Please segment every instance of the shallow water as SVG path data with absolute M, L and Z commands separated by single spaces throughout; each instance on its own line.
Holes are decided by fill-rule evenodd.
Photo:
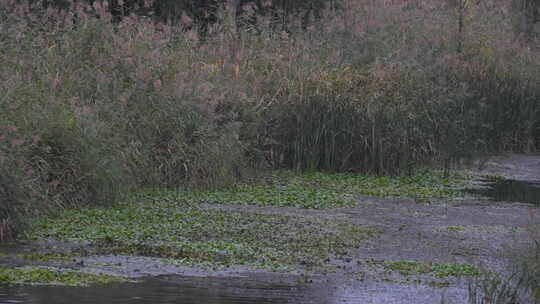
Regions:
M 113 304 L 130 304 L 183 303 L 204 304 L 274 303 L 317 304 L 350 303 L 441 303 L 441 297 L 445 298 L 446 303 L 464 303 L 465 297 L 464 290 L 455 288 L 443 290 L 421 285 L 404 285 L 393 283 L 364 283 L 358 282 L 337 284 L 329 283 L 297 284 L 270 284 L 239 278 L 198 278 L 174 276 L 167 276 L 148 279 L 138 283 L 125 283 L 85 288 L 38 286 L 0 286 L 0 304 L 15 303 L 44 304 L 69 304 L 73 303 L 88 304 L 102 303 Z
M 529 203 L 540 205 L 540 181 L 529 181 L 507 180 L 501 180 L 494 182 L 490 181 L 486 181 L 483 188 L 479 189 L 468 189 L 467 192 L 477 194 L 488 197 L 496 201 L 507 201 Z
M 137 283 L 125 283 L 83 288 L 40 286 L 22 286 L 0 287 L 0 303 L 65 304 L 71 303 L 88 304 L 101 303 L 116 304 L 139 303 L 199 303 L 218 304 L 241 303 L 289 303 L 287 299 L 291 297 L 295 289 L 288 286 L 266 286 L 262 288 L 257 288 L 257 293 L 247 289 L 243 290 L 230 286 L 217 286 L 215 281 L 210 280 L 204 285 L 199 285 L 197 281 L 191 282 L 186 281 L 176 282 L 163 278 L 155 278 Z

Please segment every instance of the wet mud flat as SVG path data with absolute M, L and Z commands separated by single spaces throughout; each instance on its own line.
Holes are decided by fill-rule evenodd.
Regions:
M 0 303 L 19 301 L 26 303 L 73 303 L 74 299 L 81 303 L 322 303 L 467 303 L 468 279 L 475 276 L 478 269 L 506 273 L 515 261 L 515 254 L 527 250 L 540 222 L 540 212 L 537 205 L 506 200 L 492 201 L 484 198 L 446 199 L 425 203 L 413 198 L 381 198 L 357 194 L 353 205 L 318 210 L 291 207 L 251 206 L 232 204 L 206 204 L 193 211 L 223 217 L 234 213 L 236 222 L 254 215 L 258 219 L 279 218 L 268 222 L 266 237 L 271 237 L 276 224 L 289 219 L 287 229 L 313 229 L 306 237 L 327 233 L 328 238 L 354 238 L 328 246 L 345 246 L 336 251 L 321 251 L 329 256 L 322 265 L 310 264 L 309 255 L 287 256 L 292 265 L 270 269 L 256 265 L 235 263 L 219 251 L 213 262 L 198 264 L 187 264 L 174 259 L 135 255 L 122 252 L 100 252 L 99 248 L 87 244 L 61 243 L 48 241 L 0 249 L 0 265 L 20 265 L 49 266 L 86 272 L 121 276 L 134 281 L 84 287 L 34 286 L 0 285 Z M 503 177 L 516 177 L 523 157 L 510 156 L 483 165 L 484 175 L 492 175 L 496 172 Z M 346 223 L 348 228 L 369 229 L 372 233 L 359 237 L 350 231 L 338 233 L 324 229 L 343 229 L 330 223 Z M 520 178 L 535 178 L 534 164 L 540 173 L 540 161 L 534 158 L 526 158 L 527 171 Z M 64 252 L 68 254 L 49 260 L 24 258 L 35 252 L 56 254 Z M 311 244 L 302 236 L 289 235 L 290 239 L 306 246 Z

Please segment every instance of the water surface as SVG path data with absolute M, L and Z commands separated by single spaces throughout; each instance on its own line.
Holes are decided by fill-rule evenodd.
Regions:
M 484 181 L 486 186 L 479 189 L 468 189 L 467 192 L 477 194 L 488 197 L 496 201 L 505 201 L 529 203 L 540 205 L 540 181 L 528 181 L 510 180 L 502 179 L 504 180 L 492 181 Z
M 99 303 L 114 304 L 166 304 L 170 303 L 195 304 L 234 304 L 249 303 L 264 304 L 268 303 L 321 304 L 335 304 L 356 303 L 360 304 L 379 303 L 383 304 L 396 303 L 426 304 L 441 303 L 441 298 L 445 298 L 445 303 L 466 303 L 466 293 L 464 288 L 454 288 L 440 289 L 418 284 L 407 285 L 388 282 L 351 282 L 345 283 L 281 284 L 270 284 L 250 279 L 232 278 L 200 278 L 173 276 L 167 276 L 148 279 L 138 283 L 124 283 L 82 288 L 42 286 L 0 286 L 0 304 L 17 303 L 40 304 L 95 304 Z
M 196 279 L 173 281 L 167 278 L 155 278 L 136 283 L 123 283 L 100 286 L 75 288 L 71 287 L 33 286 L 0 286 L 0 303 L 63 304 L 95 304 L 99 303 L 114 304 L 122 304 L 135 303 L 139 304 L 176 303 L 203 303 L 213 304 L 254 303 L 269 304 L 278 303 L 291 303 L 289 299 L 294 299 L 294 288 L 289 286 L 272 286 L 240 288 L 234 285 L 209 279 L 204 282 Z

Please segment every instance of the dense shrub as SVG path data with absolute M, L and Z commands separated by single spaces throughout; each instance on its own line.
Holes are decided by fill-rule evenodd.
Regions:
M 60 208 L 112 202 L 134 187 L 180 186 L 185 185 L 212 186 L 234 182 L 243 168 L 242 149 L 237 136 L 239 125 L 227 111 L 214 111 L 219 102 L 206 74 L 196 69 L 191 61 L 181 61 L 166 44 L 165 36 L 174 34 L 157 31 L 151 23 L 138 23 L 128 20 L 115 29 L 108 19 L 87 16 L 76 24 L 56 22 L 67 16 L 57 12 L 50 12 L 44 15 L 30 15 L 19 6 L 3 24 L 2 47 L 0 58 L 3 68 L 0 72 L 1 90 L 4 94 L 0 102 L 1 175 L 4 182 L 1 191 L 1 220 L 9 219 L 11 226 L 20 224 L 21 215 L 48 212 Z M 97 10 L 96 14 L 103 15 L 107 12 Z

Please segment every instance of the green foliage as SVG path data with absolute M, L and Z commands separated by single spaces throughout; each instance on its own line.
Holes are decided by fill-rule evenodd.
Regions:
M 77 272 L 73 271 L 59 270 L 52 268 L 39 268 L 35 267 L 13 268 L 0 267 L 0 284 L 28 284 L 51 285 L 74 286 L 86 286 L 96 284 L 104 284 L 125 281 L 125 278 L 101 274 L 97 274 Z
M 412 197 L 418 200 L 428 200 L 432 198 L 456 198 L 462 195 L 457 189 L 464 186 L 468 180 L 467 176 L 455 173 L 450 176 L 444 176 L 441 172 L 433 171 L 425 171 L 422 175 L 408 176 L 371 176 L 356 174 L 344 173 L 300 172 L 283 170 L 269 172 L 260 175 L 258 179 L 250 184 L 240 184 L 230 188 L 221 190 L 193 191 L 165 191 L 149 192 L 148 195 L 166 196 L 171 200 L 180 200 L 193 204 L 205 203 L 214 204 L 232 204 L 317 209 L 353 206 L 356 200 L 354 195 L 361 194 L 382 197 Z
M 112 208 L 101 209 L 95 208 L 67 212 L 56 218 L 44 218 L 35 224 L 33 236 L 39 239 L 56 239 L 70 241 L 90 242 L 102 248 L 106 252 L 165 257 L 196 263 L 211 262 L 218 264 L 250 264 L 262 266 L 307 264 L 308 265 L 322 265 L 330 255 L 343 254 L 347 248 L 357 246 L 361 241 L 374 235 L 374 230 L 367 228 L 361 228 L 340 220 L 329 220 L 306 216 L 253 214 L 242 212 L 228 212 L 211 209 L 205 209 L 198 206 L 184 203 L 168 196 L 162 198 L 153 195 L 148 199 L 139 198 L 135 201 Z
M 49 262 L 72 262 L 75 256 L 76 255 L 68 253 L 41 253 L 33 252 L 31 253 L 24 253 L 10 254 L 0 253 L 0 257 L 13 257 L 17 259 L 21 259 L 30 261 Z
M 301 186 L 290 185 L 280 186 L 251 186 L 245 185 L 234 188 L 230 190 L 187 193 L 186 196 L 189 201 L 209 203 L 232 204 L 242 204 L 266 206 L 286 207 L 309 208 L 315 209 L 341 207 L 351 205 L 355 202 L 351 195 L 344 195 L 337 191 Z
M 462 226 L 449 226 L 445 229 L 447 229 L 447 231 L 454 232 L 462 232 L 466 230 L 466 228 Z
M 298 173 L 283 171 L 276 174 L 277 180 L 284 180 L 291 184 L 296 185 L 308 186 L 320 189 L 330 189 L 346 193 L 370 195 L 381 197 L 409 197 L 426 199 L 431 198 L 455 198 L 461 195 L 458 189 L 466 184 L 469 179 L 466 175 L 455 173 L 446 177 L 441 171 L 427 170 L 412 176 L 380 176 L 345 173 L 334 173 L 312 172 Z
M 474 266 L 467 264 L 434 264 L 432 268 L 432 272 L 438 277 L 459 276 L 476 276 L 480 274 L 480 271 Z
M 476 276 L 480 274 L 479 270 L 474 266 L 467 264 L 453 264 L 431 263 L 404 261 L 398 261 L 394 262 L 385 262 L 383 265 L 384 268 L 392 271 L 396 271 L 403 275 L 407 275 L 428 274 L 433 275 L 439 278 L 463 276 Z

